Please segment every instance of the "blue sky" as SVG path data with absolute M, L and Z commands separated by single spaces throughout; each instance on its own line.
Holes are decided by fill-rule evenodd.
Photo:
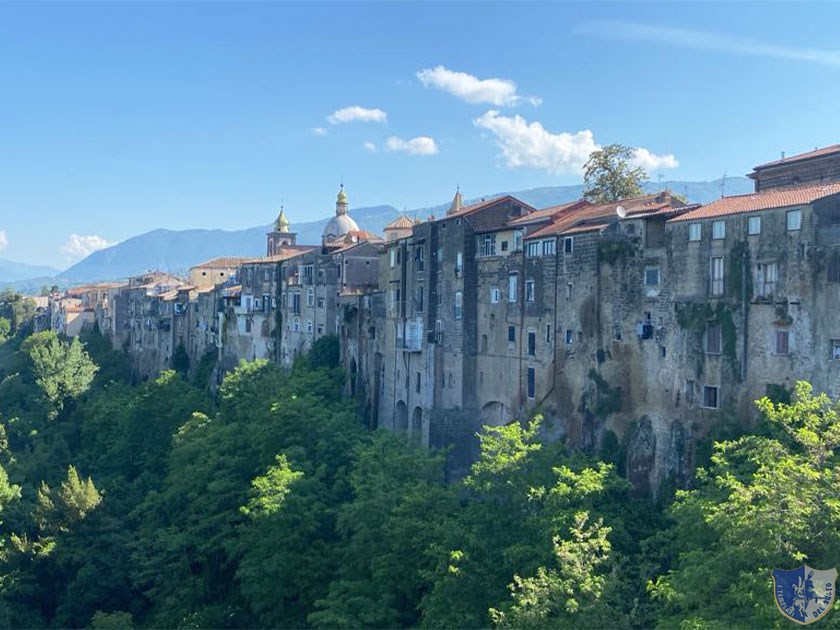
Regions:
M 458 184 L 467 198 L 498 191 L 580 182 L 580 163 L 591 148 L 619 141 L 645 150 L 638 157 L 655 178 L 702 180 L 747 173 L 754 164 L 840 141 L 840 44 L 837 39 L 840 4 L 465 2 L 202 3 L 186 2 L 0 3 L 0 257 L 65 267 L 90 250 L 156 228 L 242 228 L 269 223 L 283 201 L 292 224 L 332 213 L 337 187 L 343 178 L 353 207 L 387 204 L 415 209 L 448 201 Z

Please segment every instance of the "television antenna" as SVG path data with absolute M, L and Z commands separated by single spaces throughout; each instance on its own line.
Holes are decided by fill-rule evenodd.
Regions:
M 727 173 L 728 172 L 724 171 L 722 176 L 720 188 L 721 188 L 721 198 L 725 197 L 725 185 L 726 181 Z

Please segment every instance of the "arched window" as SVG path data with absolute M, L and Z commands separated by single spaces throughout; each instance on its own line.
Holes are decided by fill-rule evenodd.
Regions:
M 312 320 L 307 320 L 306 325 L 306 332 L 310 334 L 313 332 L 313 324 Z
M 293 331 L 296 332 L 300 332 L 301 327 L 300 329 L 301 324 L 300 319 L 299 317 L 295 317 L 293 320 Z
M 314 288 L 310 287 L 307 291 L 307 295 L 306 300 L 307 306 L 314 306 L 315 302 L 315 295 Z

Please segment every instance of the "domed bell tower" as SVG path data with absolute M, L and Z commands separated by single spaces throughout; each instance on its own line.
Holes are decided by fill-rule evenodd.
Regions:
M 291 232 L 289 228 L 290 224 L 285 214 L 282 205 L 280 212 L 274 223 L 274 229 L 267 234 L 267 255 L 272 256 L 280 254 L 282 250 L 286 247 L 295 245 L 296 239 L 296 233 Z

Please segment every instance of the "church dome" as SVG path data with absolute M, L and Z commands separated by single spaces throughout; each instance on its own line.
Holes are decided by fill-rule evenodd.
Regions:
M 275 227 L 277 232 L 289 232 L 290 224 L 286 216 L 283 208 L 282 207 L 280 213 L 275 222 Z
M 359 230 L 357 223 L 347 214 L 340 214 L 331 218 L 323 230 L 323 239 L 326 244 L 333 241 L 340 240 L 350 232 Z

